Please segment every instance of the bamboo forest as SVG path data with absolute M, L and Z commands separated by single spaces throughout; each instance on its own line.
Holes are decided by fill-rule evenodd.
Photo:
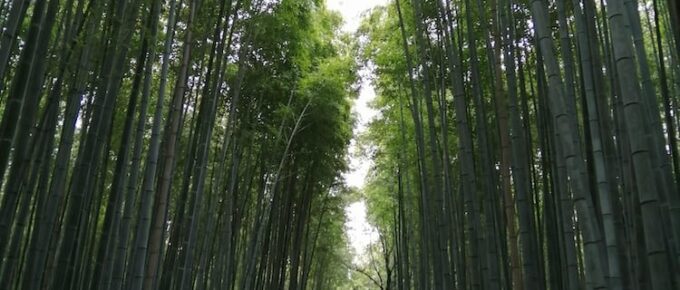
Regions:
M 678 290 L 680 283 L 680 0 L 0 0 L 0 290 L 219 290 L 411 290 Z

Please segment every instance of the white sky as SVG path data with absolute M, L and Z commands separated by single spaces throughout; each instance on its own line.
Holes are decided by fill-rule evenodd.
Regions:
M 329 9 L 337 11 L 341 13 L 345 21 L 343 28 L 343 30 L 347 32 L 351 32 L 355 31 L 358 27 L 360 22 L 360 17 L 363 12 L 367 10 L 376 6 L 388 4 L 388 0 L 327 0 L 326 2 Z
M 348 217 L 348 221 L 345 226 L 352 247 L 356 255 L 354 259 L 355 263 L 359 261 L 359 257 L 363 255 L 368 245 L 378 239 L 378 235 L 375 229 L 366 220 L 366 204 L 364 199 L 351 204 L 345 209 Z M 369 9 L 379 5 L 385 5 L 390 0 L 327 0 L 327 8 L 340 12 L 344 20 L 342 30 L 352 34 L 359 26 L 362 13 Z M 369 107 L 369 103 L 375 98 L 375 92 L 371 83 L 362 78 L 360 94 L 353 107 L 353 111 L 358 118 L 354 131 L 354 136 L 358 136 L 365 131 L 369 122 L 377 116 L 378 112 Z M 343 175 L 348 185 L 360 189 L 365 185 L 365 178 L 371 165 L 371 160 L 358 154 L 354 137 L 350 145 L 350 171 Z M 359 71 L 360 75 L 371 74 L 368 70 Z

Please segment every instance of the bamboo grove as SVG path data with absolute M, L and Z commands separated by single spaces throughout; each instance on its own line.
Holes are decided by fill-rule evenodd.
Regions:
M 317 0 L 0 0 L 0 289 L 358 289 L 648 289 L 680 289 L 680 155 L 677 141 L 680 122 L 680 5 L 674 0 L 394 0 L 367 13 L 356 35 L 340 33 L 342 18 Z M 345 230 L 346 206 L 357 194 L 343 182 L 354 121 L 351 108 L 359 90 L 359 70 L 369 71 L 378 95 L 373 105 L 381 112 L 358 141 L 374 161 L 363 195 L 380 238 L 369 248 L 369 266 L 354 265 Z
M 340 16 L 327 10 L 323 2 L 300 0 L 269 1 L 255 0 L 10 0 L 0 3 L 0 19 L 3 28 L 0 43 L 0 183 L 3 187 L 0 214 L 0 289 L 328 289 L 345 280 L 346 272 L 341 266 L 347 254 L 344 244 L 344 190 L 339 177 L 345 166 L 345 152 L 351 136 L 352 120 L 350 110 L 356 89 L 356 66 L 350 43 L 339 35 Z
M 680 289 L 680 173 L 677 138 L 680 88 L 680 13 L 677 1 L 649 0 L 396 0 L 367 14 L 359 31 L 362 60 L 374 73 L 373 81 L 378 95 L 374 105 L 381 112 L 362 139 L 365 151 L 375 160 L 365 192 L 372 221 L 378 228 L 380 243 L 372 250 L 374 270 L 366 274 L 379 289 Z

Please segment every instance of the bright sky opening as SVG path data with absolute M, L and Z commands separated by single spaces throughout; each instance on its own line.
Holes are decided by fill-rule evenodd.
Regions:
M 355 264 L 365 252 L 368 245 L 378 239 L 377 231 L 368 222 L 366 204 L 364 199 L 351 204 L 345 209 L 348 217 L 346 229 L 351 245 L 356 255 L 354 260 Z M 360 25 L 361 17 L 364 12 L 374 7 L 387 4 L 388 0 L 329 0 L 327 4 L 329 9 L 340 12 L 344 20 L 342 31 L 349 33 L 354 33 Z M 356 126 L 353 130 L 355 138 L 367 130 L 367 124 L 377 116 L 378 112 L 368 106 L 375 97 L 375 91 L 370 81 L 362 77 L 360 94 L 353 107 L 354 113 L 358 118 Z M 350 146 L 350 171 L 343 175 L 348 185 L 360 189 L 364 186 L 366 177 L 371 165 L 371 160 L 365 156 L 358 155 L 356 141 L 353 137 Z M 365 70 L 358 73 L 363 76 L 373 74 L 369 71 Z

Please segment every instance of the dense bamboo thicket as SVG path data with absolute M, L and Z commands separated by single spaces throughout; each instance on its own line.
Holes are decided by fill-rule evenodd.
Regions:
M 680 6 L 676 0 L 394 0 L 367 13 L 356 34 L 341 34 L 342 18 L 317 0 L 0 0 L 0 289 L 366 289 L 596 289 L 667 290 L 680 288 L 680 154 L 677 140 L 680 123 Z M 366 71 L 378 94 L 372 105 L 381 112 L 358 142 L 373 161 L 366 187 L 356 191 L 343 184 L 354 119 L 351 108 L 358 91 L 360 70 Z M 379 237 L 363 256 L 353 260 L 345 232 L 346 205 L 359 197 L 366 200 Z
M 363 141 L 375 162 L 366 192 L 373 222 L 378 228 L 382 243 L 374 249 L 376 269 L 368 276 L 389 278 L 373 281 L 382 289 L 680 289 L 680 168 L 677 139 L 680 87 L 678 2 L 673 0 L 455 0 L 451 1 L 395 0 L 387 6 L 372 10 L 359 30 L 362 60 L 376 73 L 373 80 L 379 94 L 374 106 L 382 112 Z
M 0 43 L 0 115 L 0 183 L 3 189 L 0 210 L 0 289 L 260 289 L 325 289 L 347 279 L 341 264 L 347 258 L 343 232 L 343 188 L 338 175 L 345 169 L 345 154 L 352 127 L 350 106 L 355 93 L 356 71 L 350 43 L 338 35 L 341 18 L 325 9 L 322 1 L 181 0 L 13 0 L 0 3 L 0 22 L 3 28 Z

